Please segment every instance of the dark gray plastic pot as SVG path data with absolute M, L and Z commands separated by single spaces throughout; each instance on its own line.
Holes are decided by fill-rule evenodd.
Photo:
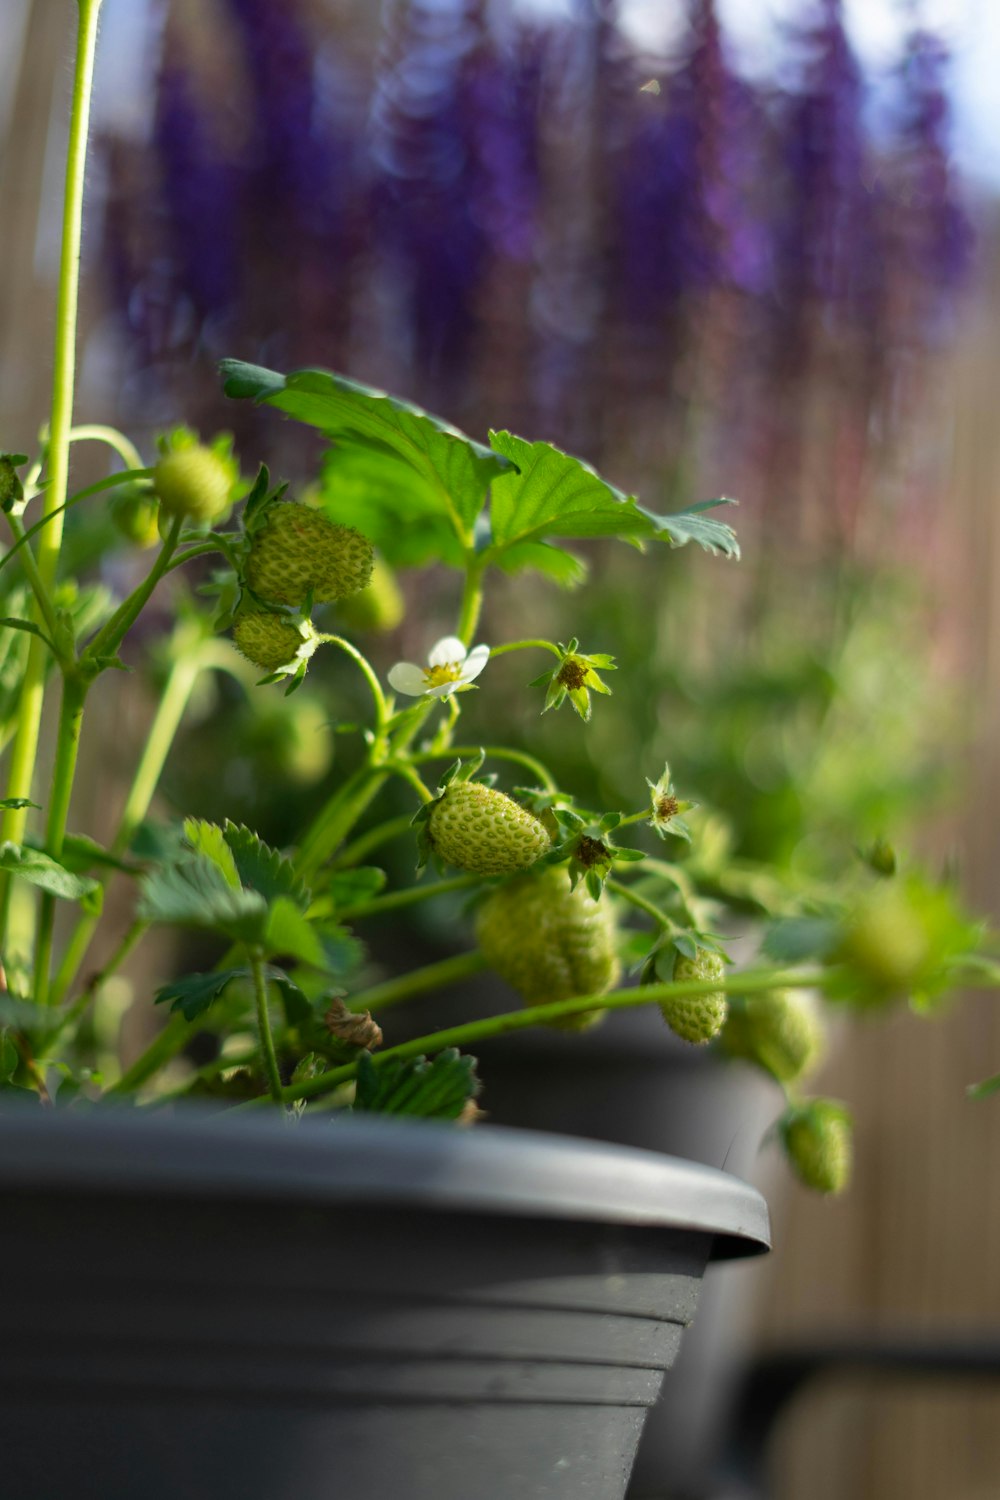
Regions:
M 717 1171 L 647 1153 L 513 1130 L 350 1118 L 285 1126 L 272 1118 L 143 1117 L 132 1112 L 80 1117 L 17 1109 L 0 1121 L 0 1269 L 6 1294 L 0 1360 L 0 1450 L 5 1494 L 25 1500 L 87 1494 L 110 1500 L 564 1500 L 622 1500 L 643 1421 L 692 1315 L 708 1261 L 759 1252 L 769 1243 L 766 1207 L 756 1190 Z

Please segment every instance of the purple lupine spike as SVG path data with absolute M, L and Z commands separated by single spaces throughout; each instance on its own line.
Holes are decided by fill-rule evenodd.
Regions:
M 724 284 L 755 290 L 763 277 L 766 258 L 762 231 L 751 212 L 747 185 L 759 180 L 760 109 L 752 89 L 729 70 L 713 0 L 693 0 L 687 45 L 666 81 L 664 96 L 635 94 L 635 121 L 622 165 L 617 211 L 621 232 L 621 268 L 628 316 L 643 322 L 652 310 L 668 307 L 687 292 Z
M 902 215 L 902 228 L 915 268 L 938 312 L 945 316 L 952 294 L 963 286 L 972 258 L 973 228 L 959 196 L 949 157 L 950 106 L 945 81 L 950 56 L 944 41 L 920 27 L 909 35 L 900 72 L 901 106 L 897 122 L 894 170 L 897 204 Z
M 862 74 L 845 32 L 841 0 L 821 0 L 817 24 L 800 36 L 806 55 L 802 87 L 785 101 L 782 122 L 785 186 L 776 235 L 778 298 L 786 309 L 800 308 L 805 302 L 818 303 L 840 319 L 870 313 L 873 276 L 877 277 L 880 259 L 870 238 L 875 223 L 865 171 L 866 153 L 862 122 L 864 88 Z
M 235 169 L 212 138 L 208 121 L 196 101 L 189 72 L 179 63 L 168 45 L 160 72 L 154 126 L 154 148 L 161 168 L 161 199 L 166 215 L 177 281 L 200 318 L 227 313 L 239 288 L 238 219 Z
M 384 34 L 371 119 L 376 224 L 391 261 L 404 279 L 415 363 L 420 374 L 433 380 L 456 374 L 465 366 L 475 326 L 475 294 L 481 278 L 487 247 L 486 227 L 476 217 L 477 162 L 469 107 L 474 97 L 468 86 L 469 74 L 486 42 L 482 0 L 453 0 L 445 5 L 416 0 L 390 17 Z

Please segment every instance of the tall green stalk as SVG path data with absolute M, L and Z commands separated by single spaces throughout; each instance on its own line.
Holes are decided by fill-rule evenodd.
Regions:
M 38 574 L 46 591 L 50 596 L 57 576 L 63 524 L 63 510 L 68 490 L 69 453 L 75 380 L 79 272 L 84 182 L 98 22 L 102 0 L 78 0 L 77 45 L 69 129 L 53 364 L 53 378 L 49 449 L 49 483 L 43 497 L 43 515 L 52 519 L 39 535 Z M 31 798 L 43 702 L 47 647 L 38 639 L 31 640 L 22 692 L 20 722 L 12 749 L 7 795 L 12 798 Z M 0 820 L 0 839 L 23 843 L 27 814 L 26 809 L 7 809 Z M 4 895 L 4 925 L 7 903 Z

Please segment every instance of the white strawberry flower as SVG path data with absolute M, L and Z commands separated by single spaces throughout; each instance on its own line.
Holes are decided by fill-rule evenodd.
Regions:
M 455 636 L 447 636 L 438 641 L 430 651 L 427 668 L 408 662 L 400 662 L 393 666 L 388 673 L 388 682 L 395 691 L 411 696 L 430 696 L 436 698 L 446 698 L 455 692 L 465 690 L 482 671 L 490 655 L 489 645 L 481 644 L 468 651 L 463 642 Z

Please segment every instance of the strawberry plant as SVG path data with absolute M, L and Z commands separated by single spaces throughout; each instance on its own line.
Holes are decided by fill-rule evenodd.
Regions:
M 51 420 L 36 444 L 0 457 L 0 499 L 11 543 L 0 563 L 5 594 L 3 691 L 16 679 L 21 715 L 10 728 L 0 851 L 0 1092 L 41 1107 L 78 1108 L 127 1097 L 146 1110 L 190 1097 L 231 1109 L 347 1108 L 470 1120 L 480 1086 L 470 1048 L 487 1037 L 543 1025 L 582 1030 L 618 1008 L 655 1005 L 678 1037 L 695 1046 L 715 1040 L 771 1074 L 788 1096 L 778 1134 L 802 1180 L 824 1192 L 846 1184 L 851 1149 L 846 1109 L 798 1091 L 822 1044 L 812 994 L 869 1009 L 903 1001 L 931 1009 L 962 981 L 998 982 L 982 928 L 965 916 L 951 892 L 887 861 L 861 861 L 838 882 L 795 884 L 763 864 L 732 866 L 663 760 L 667 741 L 625 808 L 605 805 L 600 775 L 565 786 L 541 757 L 505 737 L 512 690 L 540 714 L 561 714 L 565 735 L 587 735 L 599 714 L 615 715 L 612 681 L 643 673 L 643 661 L 612 657 L 613 639 L 587 640 L 568 607 L 564 643 L 537 634 L 487 643 L 479 637 L 485 600 L 495 580 L 527 572 L 540 590 L 580 580 L 574 543 L 619 542 L 645 553 L 651 589 L 661 589 L 692 543 L 726 562 L 740 557 L 723 498 L 664 515 L 549 443 L 494 430 L 478 441 L 412 403 L 320 368 L 281 373 L 230 358 L 221 367 L 226 395 L 259 408 L 261 444 L 274 411 L 320 434 L 328 447 L 312 487 L 273 483 L 265 464 L 242 477 L 226 438 L 168 431 L 148 465 L 127 436 L 106 425 L 74 429 L 75 309 L 89 91 L 99 0 L 79 0 L 80 47 L 71 131 Z M 204 676 L 223 674 L 247 694 L 288 695 L 300 687 L 320 651 L 338 658 L 337 682 L 350 674 L 365 706 L 358 721 L 329 710 L 345 749 L 325 793 L 273 845 L 236 820 L 156 816 L 153 799 L 192 696 Z M 89 695 L 101 675 L 141 661 L 150 633 L 134 629 L 152 599 L 174 606 L 179 622 L 158 649 L 167 674 L 119 816 L 99 841 L 75 833 L 77 750 L 92 726 Z M 145 1014 L 148 1045 L 125 1063 L 107 1043 L 104 998 L 110 978 L 153 928 L 191 928 L 208 958 L 196 971 L 150 979 L 135 1001 Z M 383 1010 L 490 968 L 511 986 L 510 1009 L 386 1048 L 377 1022 Z M 399 975 L 379 967 L 399 912 L 453 902 L 460 952 Z M 62 535 L 68 511 L 119 550 L 130 583 L 116 599 L 72 573 Z M 738 968 L 726 952 L 747 891 L 764 891 L 768 920 L 756 961 Z M 75 445 L 96 440 L 111 450 L 116 466 L 98 483 L 72 489 Z M 386 613 L 417 660 L 392 661 L 382 640 L 364 651 L 358 638 Z M 436 643 L 421 604 L 429 579 L 451 614 Z M 547 662 L 541 677 L 495 665 L 513 654 Z M 54 740 L 40 752 L 44 703 L 52 703 Z M 400 880 L 397 843 L 409 844 L 411 874 Z M 121 887 L 105 921 L 103 896 L 113 881 Z M 677 839 L 697 857 L 677 862 Z

